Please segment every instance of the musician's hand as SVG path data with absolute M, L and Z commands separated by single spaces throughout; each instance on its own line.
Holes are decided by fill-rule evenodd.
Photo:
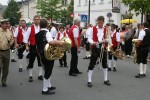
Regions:
M 93 45 L 97 45 L 99 43 L 97 42 L 93 42 Z
M 116 50 L 118 53 L 120 49 L 116 49 Z
M 28 53 L 29 49 L 29 46 L 26 46 L 26 50 Z
M 63 42 L 60 42 L 60 46 L 66 45 L 65 44 L 64 40 Z
M 104 39 L 103 42 L 104 43 L 108 43 L 110 41 L 108 39 Z
M 18 48 L 20 46 L 17 44 L 15 44 L 15 47 Z
M 9 45 L 11 48 L 13 44 L 13 42 L 10 42 Z

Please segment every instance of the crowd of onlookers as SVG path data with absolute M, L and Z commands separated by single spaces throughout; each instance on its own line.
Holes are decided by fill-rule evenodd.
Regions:
M 132 40 L 136 38 L 138 38 L 139 33 L 141 29 L 140 26 L 140 24 L 137 24 L 137 27 L 133 28 L 132 23 L 131 25 L 125 24 L 127 25 L 124 25 L 120 28 L 118 28 L 117 24 L 116 27 L 117 30 L 115 31 L 118 31 L 120 34 L 121 44 L 121 46 L 122 52 L 123 50 L 128 58 L 130 57 L 131 59 L 133 56 L 133 45 Z M 150 61 L 150 46 L 149 48 L 148 61 Z M 83 28 L 83 30 L 81 34 L 84 33 L 86 33 L 85 30 L 87 28 Z M 84 46 L 85 42 L 83 41 L 81 45 L 82 46 Z M 84 34 L 83 37 L 84 39 Z M 83 38 L 82 40 L 84 40 Z
M 121 43 L 121 47 L 122 51 L 124 51 L 127 57 L 132 57 L 133 51 L 133 46 L 132 39 L 137 38 L 140 30 L 141 30 L 139 26 L 141 25 L 139 24 L 137 24 L 137 27 L 133 28 L 132 24 L 130 25 L 126 24 L 128 25 L 123 25 L 122 28 L 118 28 L 118 26 L 116 26 L 118 32 L 120 32 Z M 81 44 L 81 47 L 84 47 L 85 44 L 84 37 L 87 29 L 89 28 L 89 25 L 88 24 L 86 29 L 86 27 L 80 28 L 81 42 L 82 40 Z M 48 28 L 50 30 L 52 30 L 57 31 L 53 33 L 56 34 L 58 30 L 59 27 L 60 26 L 53 23 L 51 23 Z M 69 33 L 70 25 L 66 25 L 65 28 L 68 32 L 66 33 Z M 148 61 L 150 61 L 150 48 L 149 46 Z M 90 25 L 91 28 L 93 26 L 91 25 Z

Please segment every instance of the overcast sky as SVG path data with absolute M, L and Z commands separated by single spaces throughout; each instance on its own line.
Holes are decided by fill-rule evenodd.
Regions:
M 0 0 L 0 3 L 3 5 L 7 5 L 7 4 L 9 0 Z M 22 1 L 20 0 L 15 0 L 18 1 Z

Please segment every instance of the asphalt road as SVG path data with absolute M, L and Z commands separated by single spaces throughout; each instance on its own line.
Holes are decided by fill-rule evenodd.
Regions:
M 150 63 L 148 63 L 147 73 L 147 77 L 143 79 L 137 79 L 133 77 L 138 73 L 138 65 L 133 64 L 133 59 L 129 58 L 123 61 L 119 60 L 117 66 L 117 72 L 109 72 L 109 79 L 112 85 L 111 86 L 107 86 L 103 84 L 103 74 L 102 70 L 99 70 L 97 66 L 95 67 L 93 75 L 93 87 L 88 89 L 87 84 L 87 69 L 89 64 L 89 60 L 83 60 L 85 53 L 83 50 L 79 56 L 79 65 L 78 63 L 79 70 L 83 72 L 83 74 L 76 77 L 72 77 L 68 75 L 69 69 L 70 68 L 60 68 L 59 66 L 59 62 L 55 60 L 55 66 L 53 70 L 52 79 L 52 83 L 57 89 L 55 90 L 56 94 L 52 95 L 41 95 L 42 87 L 42 81 L 37 80 L 38 72 L 37 62 L 35 62 L 33 77 L 34 79 L 33 83 L 29 83 L 28 80 L 28 72 L 25 68 L 26 68 L 26 62 L 24 58 L 24 71 L 22 73 L 18 72 L 18 62 L 14 63 L 10 62 L 10 70 L 7 83 L 9 85 L 6 88 L 0 87 L 0 100 L 150 100 Z M 70 64 L 70 52 L 67 57 L 68 63 L 69 66 Z

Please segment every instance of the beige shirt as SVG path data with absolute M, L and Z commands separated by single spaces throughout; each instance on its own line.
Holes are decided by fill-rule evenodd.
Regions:
M 11 32 L 11 31 L 8 30 L 4 31 L 1 27 L 0 30 L 0 50 L 6 50 L 10 48 L 10 44 L 9 43 L 13 41 L 13 36 Z

